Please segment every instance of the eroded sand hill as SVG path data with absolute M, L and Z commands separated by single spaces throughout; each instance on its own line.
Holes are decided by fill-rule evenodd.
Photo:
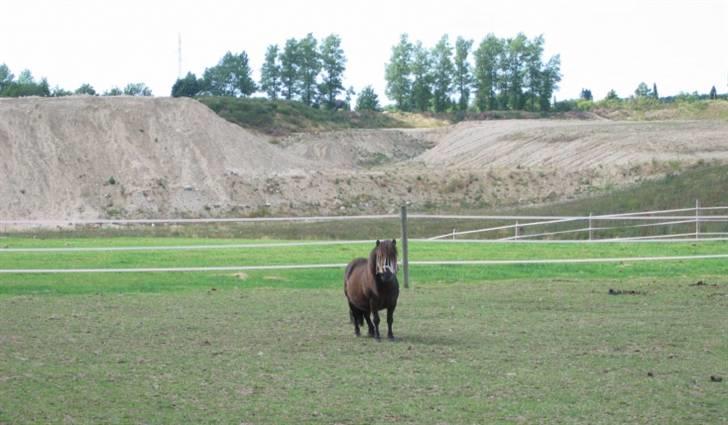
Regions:
M 0 100 L 0 200 L 0 216 L 16 218 L 60 218 L 93 217 L 123 212 L 144 212 L 153 214 L 174 212 L 196 214 L 206 206 L 224 202 L 230 197 L 225 181 L 227 176 L 257 176 L 267 173 L 289 173 L 311 168 L 308 161 L 288 154 L 269 144 L 266 138 L 221 119 L 206 107 L 194 100 L 161 98 L 70 97 L 54 99 L 30 98 Z

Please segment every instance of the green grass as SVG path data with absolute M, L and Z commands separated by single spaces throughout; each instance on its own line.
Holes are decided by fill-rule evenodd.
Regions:
M 372 246 L 368 244 L 343 244 L 338 245 L 244 248 L 229 248 L 209 250 L 160 251 L 72 252 L 0 252 L 0 263 L 3 269 L 44 269 L 238 266 L 320 264 L 345 264 L 354 257 L 367 256 Z M 339 288 L 342 283 L 342 269 L 311 269 L 307 270 L 281 270 L 245 271 L 243 280 L 238 272 L 87 274 L 0 274 L 0 294 L 84 294 L 102 292 L 165 292 L 206 288 L 247 288 L 251 287 L 300 288 Z M 574 264 L 460 266 L 413 266 L 411 276 L 413 283 L 419 285 L 516 279 L 561 278 L 577 277 L 581 279 L 617 279 L 703 275 L 715 276 L 728 274 L 728 261 L 718 259 L 659 262 L 634 262 L 578 265 Z M 652 256 L 682 256 L 716 254 L 728 254 L 728 242 L 672 243 L 540 244 L 442 243 L 411 241 L 410 246 L 410 261 L 463 260 L 506 260 L 645 257 Z M 182 245 L 198 244 L 219 245 L 252 242 L 233 240 L 205 240 L 160 238 L 80 239 L 37 239 L 5 238 L 2 243 L 9 248 L 123 246 L 163 246 L 175 243 Z
M 662 423 L 725 423 L 728 412 L 728 260 L 701 260 L 652 263 L 630 262 L 592 265 L 412 266 L 412 288 L 403 290 L 395 317 L 395 343 L 354 337 L 342 289 L 342 269 L 197 273 L 0 275 L 0 424 L 63 423 L 217 423 L 221 424 L 378 423 L 432 424 L 445 423 Z M 117 267 L 261 264 L 341 263 L 368 253 L 370 244 L 311 247 L 95 253 L 0 253 L 0 267 Z M 728 243 L 466 244 L 411 242 L 411 260 L 452 259 L 583 258 L 728 253 Z M 2 239 L 2 244 L 11 248 L 223 244 L 246 242 L 226 239 L 146 238 Z M 638 292 L 634 295 L 608 295 L 609 288 Z M 723 382 L 712 382 L 710 376 L 723 376 Z

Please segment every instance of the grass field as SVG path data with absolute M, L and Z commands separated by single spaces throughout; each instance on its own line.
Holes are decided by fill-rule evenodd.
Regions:
M 403 290 L 395 317 L 395 343 L 354 337 L 342 291 L 342 269 L 185 273 L 61 274 L 0 274 L 0 424 L 33 423 L 272 423 L 459 423 L 728 423 L 728 259 L 661 262 L 630 262 L 574 265 L 412 266 L 412 288 Z M 0 269 L 343 263 L 368 253 L 370 244 L 171 251 L 61 252 L 0 252 Z M 446 244 L 411 242 L 410 260 L 586 258 L 728 254 L 728 242 L 615 244 Z M 0 246 L 8 248 L 257 244 L 274 241 L 165 238 L 61 239 L 1 238 Z M 609 289 L 625 292 L 610 296 Z

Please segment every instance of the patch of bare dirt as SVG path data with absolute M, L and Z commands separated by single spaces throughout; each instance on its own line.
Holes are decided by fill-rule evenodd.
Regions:
M 435 145 L 434 141 L 422 135 L 428 132 L 393 129 L 384 129 L 382 130 L 352 130 L 311 133 L 297 133 L 275 142 L 295 156 L 327 164 L 333 169 L 341 169 L 346 170 L 368 168 L 374 166 L 409 160 L 423 153 Z

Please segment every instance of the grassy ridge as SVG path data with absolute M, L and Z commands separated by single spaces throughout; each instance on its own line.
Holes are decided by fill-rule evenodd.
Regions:
M 357 112 L 341 110 L 335 111 L 313 108 L 296 101 L 272 100 L 257 98 L 201 97 L 197 99 L 225 119 L 243 127 L 255 129 L 273 135 L 284 135 L 294 132 L 308 132 L 365 128 L 394 128 L 427 127 L 443 125 L 444 121 L 417 116 L 412 114 L 372 112 L 367 111 Z
M 574 102 L 578 110 L 590 111 L 605 118 L 616 120 L 635 120 L 639 121 L 648 120 L 728 120 L 728 100 L 724 99 L 714 100 L 687 100 L 657 101 L 651 98 L 629 100 L 592 102 L 578 101 Z
M 728 165 L 700 165 L 676 174 L 670 174 L 663 178 L 643 182 L 638 185 L 581 199 L 544 206 L 511 210 L 520 213 L 538 215 L 581 215 L 644 211 L 695 207 L 696 198 L 704 206 L 728 206 L 728 193 L 725 189 L 728 185 Z M 703 231 L 726 231 L 726 225 L 717 223 L 713 224 L 703 223 Z M 688 225 L 688 229 L 694 230 L 694 225 Z M 725 214 L 724 210 L 716 214 Z M 663 231 L 670 229 L 665 227 Z

